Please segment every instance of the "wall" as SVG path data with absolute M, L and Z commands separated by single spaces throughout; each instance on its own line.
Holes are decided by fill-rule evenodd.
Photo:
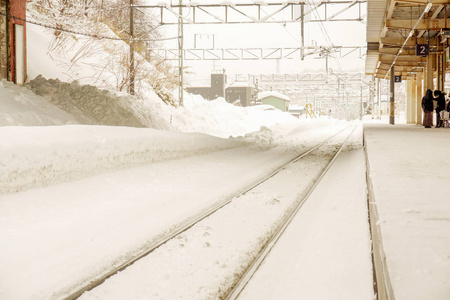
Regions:
M 190 87 L 186 88 L 186 91 L 193 94 L 201 95 L 204 99 L 211 100 L 217 99 L 219 97 L 225 97 L 224 89 L 225 83 L 225 75 L 223 74 L 211 74 L 211 87 Z
M 213 99 L 215 99 L 219 97 L 225 97 L 225 74 L 211 74 L 211 85 L 212 93 L 214 97 Z
M 288 111 L 289 101 L 272 96 L 268 96 L 268 97 L 261 99 L 261 103 L 271 105 L 282 111 Z
M 7 46 L 8 45 L 7 40 L 7 30 L 6 17 L 3 15 L 6 15 L 6 0 L 0 0 L 0 55 L 0 78 L 5 79 L 7 79 L 7 71 L 8 69 L 7 64 L 8 60 L 7 59 L 8 55 Z
M 24 41 L 26 41 L 26 26 L 26 22 L 16 19 L 10 18 L 9 30 L 10 34 L 9 40 L 10 44 L 9 51 L 10 49 L 10 72 L 8 80 L 15 82 L 17 82 L 16 74 L 15 69 L 15 59 L 16 59 L 14 50 L 15 48 L 15 40 L 14 36 L 15 32 L 14 25 L 19 24 L 24 26 Z M 10 16 L 18 18 L 24 20 L 26 19 L 26 0 L 10 0 Z M 25 82 L 26 78 L 26 64 L 27 66 L 26 57 L 26 42 L 24 44 L 24 64 L 25 68 L 23 81 Z
M 228 87 L 226 90 L 225 94 L 225 98 L 229 103 L 233 103 L 237 100 L 240 100 L 240 105 L 243 106 L 250 106 L 252 98 L 253 88 L 251 87 Z

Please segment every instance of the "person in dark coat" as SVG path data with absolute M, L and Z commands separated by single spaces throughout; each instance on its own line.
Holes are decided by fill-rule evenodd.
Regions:
M 422 99 L 422 108 L 424 112 L 423 125 L 426 128 L 431 128 L 433 124 L 433 109 L 434 111 L 433 102 L 433 97 L 431 89 L 427 89 L 425 95 Z
M 443 122 L 440 117 L 440 112 L 444 110 L 445 110 L 445 96 L 441 91 L 437 90 L 435 92 L 435 96 L 437 101 L 436 114 L 436 128 L 443 127 Z
M 450 100 L 447 100 L 446 109 L 449 113 L 450 111 Z

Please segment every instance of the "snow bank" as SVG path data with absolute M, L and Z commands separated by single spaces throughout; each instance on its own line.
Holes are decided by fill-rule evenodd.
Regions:
M 252 107 L 238 107 L 227 102 L 222 98 L 210 101 L 204 99 L 198 95 L 186 95 L 184 107 L 178 108 L 172 112 L 172 126 L 175 130 L 187 132 L 201 132 L 221 137 L 238 136 L 243 136 L 249 133 L 259 131 L 262 126 L 270 127 L 276 124 L 298 121 L 298 119 L 287 113 L 279 111 L 261 111 Z
M 246 142 L 233 139 L 225 139 L 199 134 L 191 134 L 161 131 L 152 129 L 119 127 L 89 126 L 73 125 L 71 126 L 32 127 L 0 127 L 0 140 L 4 141 L 0 145 L 0 164 L 2 171 L 0 175 L 0 194 L 10 193 L 98 174 L 114 170 L 166 160 L 190 156 L 245 145 Z
M 133 113 L 129 108 L 128 102 L 130 97 L 120 97 L 107 90 L 102 90 L 90 85 L 81 85 L 76 81 L 69 83 L 62 82 L 57 79 L 52 79 L 48 80 L 41 76 L 39 76 L 27 84 L 36 94 L 42 96 L 50 102 L 73 116 L 81 124 L 123 126 L 142 127 L 146 127 Z
M 18 125 L 22 126 L 43 125 L 53 125 L 76 124 L 78 123 L 74 117 L 50 103 L 41 97 L 36 95 L 28 89 L 18 86 L 3 79 L 0 83 L 0 126 L 7 126 Z
M 186 94 L 184 106 L 176 108 L 166 104 L 153 92 L 149 91 L 145 94 L 143 99 L 124 93 L 117 93 L 113 91 L 99 89 L 90 85 L 81 85 L 76 81 L 69 83 L 63 82 L 57 79 L 47 79 L 39 76 L 27 84 L 30 89 L 73 117 L 79 124 L 143 127 L 165 130 L 188 132 L 201 132 L 220 137 L 243 136 L 250 132 L 259 131 L 261 126 L 271 126 L 276 124 L 298 120 L 289 114 L 277 110 L 271 111 L 261 111 L 251 107 L 237 107 L 227 102 L 222 98 L 211 101 L 207 101 L 200 96 Z

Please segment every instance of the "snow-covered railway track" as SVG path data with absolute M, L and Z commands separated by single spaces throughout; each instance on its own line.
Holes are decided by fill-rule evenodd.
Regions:
M 353 126 L 348 135 L 334 154 L 331 159 L 308 190 L 281 222 L 279 227 L 269 239 L 263 249 L 258 254 L 239 279 L 225 299 L 230 300 L 237 299 L 265 259 L 292 221 L 298 212 L 311 194 L 328 171 L 331 166 L 339 155 L 356 128 Z
M 287 163 L 250 186 L 245 187 L 238 195 L 229 198 L 212 206 L 187 220 L 181 224 L 175 229 L 170 231 L 170 234 L 164 236 L 155 241 L 151 244 L 143 251 L 131 259 L 125 262 L 94 280 L 92 280 L 63 299 L 75 299 L 81 296 L 84 292 L 92 290 L 102 284 L 109 278 L 125 269 L 154 251 L 156 249 L 192 227 L 230 203 L 234 199 L 250 192 L 271 178 L 275 176 L 289 165 L 295 163 L 305 157 L 312 153 L 331 140 L 336 138 L 338 136 L 342 135 L 349 130 L 351 130 L 350 126 L 331 136 L 292 159 Z

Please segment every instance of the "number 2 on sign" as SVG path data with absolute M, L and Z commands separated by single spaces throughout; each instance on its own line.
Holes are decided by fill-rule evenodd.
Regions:
M 427 54 L 426 47 L 424 46 L 419 46 L 419 54 L 421 55 L 425 55 Z

